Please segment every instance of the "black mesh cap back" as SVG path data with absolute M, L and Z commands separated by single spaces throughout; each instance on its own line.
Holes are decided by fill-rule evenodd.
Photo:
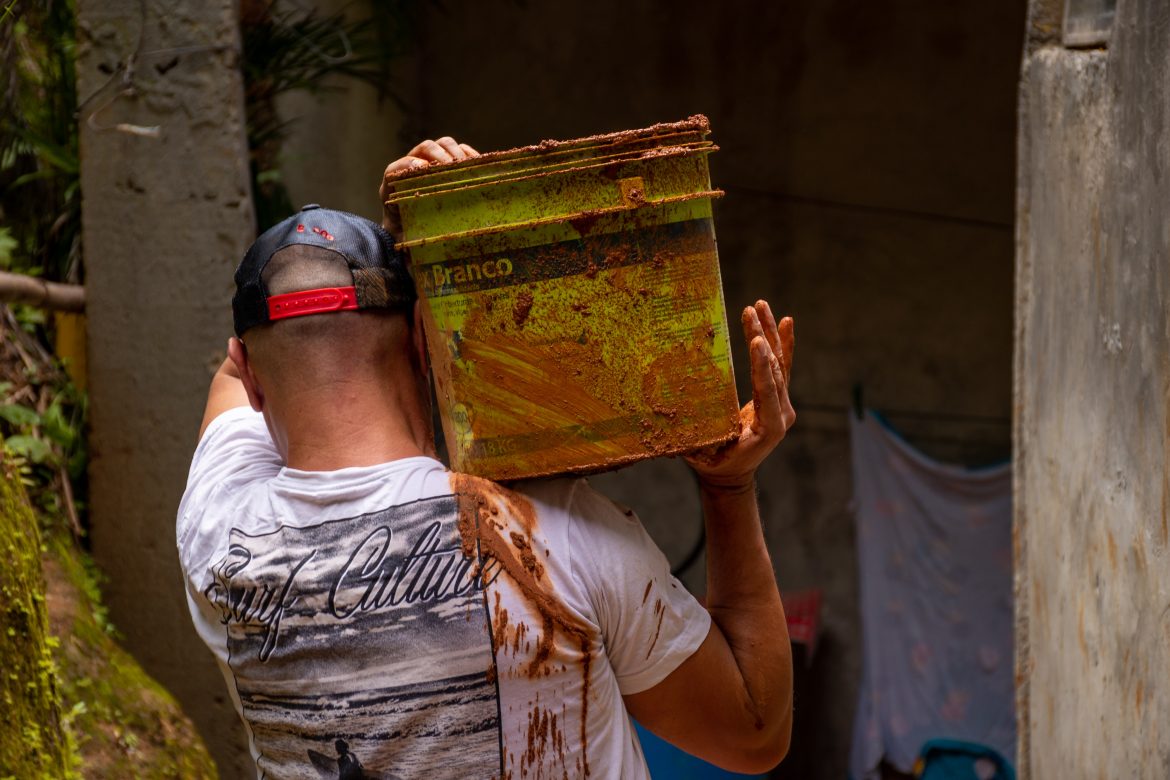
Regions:
M 236 292 L 232 302 L 235 333 L 240 336 L 251 327 L 270 322 L 268 310 L 268 293 L 263 282 L 264 268 L 275 253 L 286 247 L 301 244 L 329 250 L 343 257 L 352 274 L 359 309 L 375 308 L 402 310 L 412 305 L 418 296 L 408 272 L 404 255 L 395 249 L 393 239 L 380 225 L 354 214 L 326 209 L 311 203 L 294 215 L 265 231 L 250 247 L 235 273 Z

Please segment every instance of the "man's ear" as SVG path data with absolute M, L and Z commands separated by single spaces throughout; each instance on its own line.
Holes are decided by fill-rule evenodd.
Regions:
M 246 392 L 250 405 L 254 411 L 262 412 L 264 407 L 264 394 L 250 362 L 245 343 L 237 337 L 232 337 L 228 344 L 228 354 L 238 370 L 242 384 Z

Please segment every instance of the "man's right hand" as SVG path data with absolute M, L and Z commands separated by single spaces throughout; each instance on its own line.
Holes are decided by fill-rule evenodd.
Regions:
M 424 140 L 402 157 L 388 165 L 385 170 L 380 190 L 380 197 L 383 204 L 383 227 L 398 241 L 402 241 L 402 227 L 398 207 L 385 204 L 392 191 L 390 181 L 404 171 L 426 167 L 433 163 L 447 163 L 479 156 L 478 152 L 467 144 L 459 143 L 448 135 L 437 140 Z
M 744 491 L 753 489 L 756 469 L 784 437 L 795 422 L 796 414 L 788 395 L 794 349 L 794 329 L 792 317 L 783 317 L 778 324 L 767 301 L 759 300 L 754 306 L 745 308 L 740 319 L 750 355 L 753 399 L 740 410 L 741 429 L 739 437 L 729 444 L 700 451 L 687 456 L 687 461 L 697 474 L 703 487 L 718 490 Z

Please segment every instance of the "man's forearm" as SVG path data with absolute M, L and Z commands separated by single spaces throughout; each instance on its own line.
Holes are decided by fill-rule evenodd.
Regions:
M 701 483 L 701 498 L 707 532 L 707 608 L 725 638 L 739 668 L 756 722 L 755 727 L 765 732 L 767 737 L 780 739 L 786 749 L 790 735 L 792 712 L 792 669 L 791 650 L 784 613 L 762 529 L 754 481 L 732 486 L 714 486 Z
M 782 439 L 796 419 L 786 388 L 795 344 L 791 317 L 777 323 L 767 302 L 762 300 L 742 312 L 741 322 L 751 358 L 752 400 L 740 409 L 738 436 L 725 445 L 693 453 L 687 459 L 699 478 L 707 535 L 708 576 L 707 605 L 713 623 L 701 646 L 668 677 L 650 690 L 624 697 L 631 712 L 661 736 L 726 769 L 746 773 L 765 772 L 781 760 L 789 747 L 792 721 L 792 664 L 786 622 L 762 530 L 755 493 L 755 475 L 760 465 Z
M 220 376 L 231 379 L 240 380 L 240 375 L 239 370 L 236 364 L 230 357 L 226 357 L 221 364 L 215 373 L 216 377 Z

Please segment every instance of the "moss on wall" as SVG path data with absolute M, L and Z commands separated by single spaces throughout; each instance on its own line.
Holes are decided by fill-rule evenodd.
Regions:
M 66 534 L 48 534 L 43 562 L 48 589 L 48 610 L 52 631 L 59 639 L 54 655 L 60 671 L 60 698 L 81 757 L 86 778 L 216 778 L 215 766 L 195 729 L 169 693 L 153 679 L 117 643 L 101 602 L 92 564 Z
M 216 768 L 195 729 L 169 693 L 143 671 L 137 662 L 117 644 L 100 598 L 95 571 L 87 555 L 78 548 L 62 522 L 34 515 L 16 472 L 0 464 L 0 672 L 0 698 L 7 726 L 0 733 L 0 778 L 216 778 Z
M 5 466 L 0 469 L 0 634 L 0 700 L 3 704 L 5 725 L 0 731 L 0 777 L 28 778 L 69 776 L 76 757 L 61 723 L 60 689 L 54 658 L 55 642 L 48 632 L 45 589 L 41 568 L 41 536 L 38 522 L 29 506 L 16 474 Z

